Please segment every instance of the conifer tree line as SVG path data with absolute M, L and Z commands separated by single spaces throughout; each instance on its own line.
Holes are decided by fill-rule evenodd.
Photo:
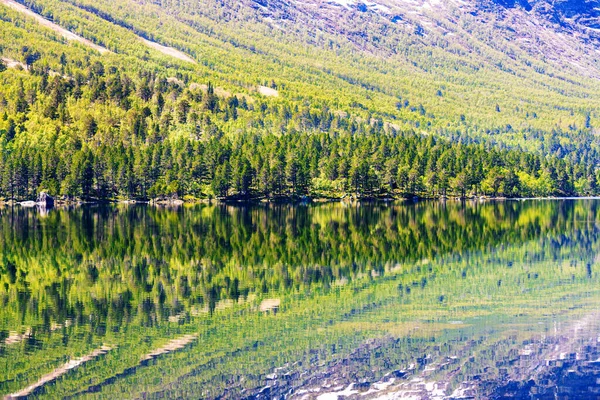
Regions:
M 53 71 L 36 61 L 35 52 L 26 50 L 27 70 L 0 68 L 2 91 L 0 95 L 0 199 L 33 199 L 42 189 L 54 195 L 85 199 L 149 199 L 162 197 L 224 198 L 333 197 L 352 196 L 363 197 L 516 196 L 565 196 L 598 194 L 598 175 L 595 153 L 578 160 L 572 151 L 563 157 L 531 153 L 509 148 L 502 149 L 487 142 L 454 141 L 432 135 L 398 130 L 380 118 L 362 118 L 329 109 L 327 105 L 293 102 L 243 94 L 222 94 L 209 82 L 205 85 L 193 83 L 188 75 L 166 78 L 153 71 L 130 73 L 98 61 L 80 65 L 71 75 Z M 72 64 L 63 54 L 59 63 L 65 66 Z

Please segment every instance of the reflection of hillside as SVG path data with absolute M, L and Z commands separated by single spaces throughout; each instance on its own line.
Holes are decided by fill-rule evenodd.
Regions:
M 598 212 L 597 203 L 555 202 L 506 202 L 482 204 L 437 203 L 391 206 L 367 205 L 349 208 L 333 204 L 307 207 L 277 206 L 252 207 L 206 206 L 178 211 L 143 207 L 89 208 L 58 211 L 43 219 L 38 219 L 28 210 L 3 211 L 0 235 L 0 298 L 16 305 L 12 310 L 35 320 L 45 314 L 59 324 L 68 319 L 80 322 L 87 314 L 123 322 L 142 315 L 140 323 L 151 327 L 158 319 L 178 318 L 184 311 L 199 307 L 213 310 L 221 299 L 241 300 L 253 293 L 306 290 L 312 287 L 325 287 L 367 276 L 383 276 L 397 265 L 435 258 L 448 253 L 465 258 L 465 251 L 489 250 L 500 244 L 525 242 L 548 237 L 546 242 L 530 244 L 539 257 L 557 257 L 575 243 L 585 251 L 598 240 L 594 227 Z M 534 257 L 532 252 L 524 252 L 514 258 Z
M 416 357 L 417 362 L 404 369 L 392 370 L 375 381 L 375 374 L 359 375 L 363 364 L 372 364 L 369 360 L 373 353 L 392 354 L 402 341 L 381 340 L 359 348 L 344 360 L 343 369 L 339 364 L 318 375 L 320 379 L 308 379 L 300 391 L 314 395 L 308 398 L 328 397 L 322 392 L 332 395 L 358 395 L 363 399 L 384 399 L 479 398 L 493 399 L 558 398 L 596 398 L 599 392 L 596 380 L 600 373 L 600 350 L 597 337 L 600 332 L 600 321 L 596 310 L 575 321 L 557 321 L 524 340 L 519 340 L 516 334 L 497 339 L 490 337 L 473 337 L 468 340 L 448 342 L 449 347 L 432 342 L 427 351 L 427 355 L 420 358 Z M 276 385 L 279 393 L 284 393 L 287 388 L 283 385 Z
M 539 398 L 596 398 L 600 393 L 597 380 L 600 375 L 600 351 L 598 339 L 600 332 L 600 320 L 598 312 L 594 312 L 575 322 L 570 321 L 562 324 L 555 324 L 554 331 L 549 333 L 549 337 L 543 337 L 539 340 L 525 345 L 517 353 L 497 364 L 503 373 L 500 377 L 489 381 L 480 386 L 485 390 L 486 396 L 501 397 L 528 397 L 535 396 Z
M 95 350 L 89 354 L 79 358 L 71 360 L 64 365 L 43 376 L 40 380 L 20 391 L 7 396 L 6 400 L 25 398 L 33 394 L 34 394 L 46 385 L 50 384 L 69 372 L 70 371 L 81 366 L 86 363 L 94 360 L 99 357 L 104 355 L 112 349 L 110 346 L 103 346 L 100 348 Z
M 61 378 L 55 386 L 44 387 L 49 397 L 65 397 L 86 389 L 101 390 L 101 398 L 137 397 L 142 389 L 152 398 L 192 397 L 201 390 L 205 397 L 237 398 L 259 392 L 269 385 L 272 396 L 311 387 L 328 378 L 333 385 L 354 383 L 369 391 L 389 373 L 397 380 L 419 378 L 409 390 L 427 390 L 429 383 L 447 380 L 444 389 L 451 392 L 477 375 L 493 380 L 501 376 L 502 362 L 518 356 L 518 350 L 549 328 L 551 322 L 574 320 L 598 304 L 598 274 L 594 259 L 599 252 L 596 202 L 527 202 L 461 206 L 457 203 L 385 207 L 375 205 L 345 208 L 335 205 L 308 207 L 201 207 L 196 210 L 167 211 L 143 207 L 116 209 L 78 209 L 71 212 L 57 212 L 39 220 L 26 213 L 7 219 L 15 224 L 15 230 L 1 228 L 2 292 L 1 329 L 30 328 L 30 337 L 19 345 L 0 347 L 0 363 L 8 373 L 0 373 L 0 391 L 12 394 L 65 364 L 65 353 L 76 359 L 107 342 L 117 346 L 113 352 Z M 137 369 L 141 358 L 170 341 L 188 335 L 197 335 L 197 344 L 164 355 Z M 69 318 L 70 324 L 52 332 L 51 321 Z M 325 254 L 307 253 L 312 245 L 330 249 Z M 458 239 L 453 247 L 445 237 Z M 228 292 L 227 281 L 238 290 Z M 73 247 L 76 255 L 65 256 Z M 266 310 L 277 305 L 277 313 Z

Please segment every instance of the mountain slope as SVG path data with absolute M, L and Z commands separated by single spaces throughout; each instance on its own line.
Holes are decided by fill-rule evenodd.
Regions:
M 455 120 L 464 113 L 473 125 L 486 124 L 485 128 L 503 129 L 506 125 L 549 129 L 557 125 L 564 129 L 574 125 L 581 127 L 586 114 L 594 111 L 594 102 L 588 100 L 599 92 L 600 84 L 593 77 L 598 75 L 597 56 L 591 53 L 596 41 L 588 46 L 577 37 L 583 33 L 562 33 L 551 27 L 537 27 L 543 23 L 532 16 L 526 23 L 522 18 L 527 11 L 519 7 L 512 9 L 495 6 L 491 12 L 487 4 L 440 2 L 389 2 L 364 8 L 351 2 L 236 2 L 204 2 L 201 7 L 195 2 L 124 2 L 120 8 L 107 1 L 71 1 L 72 5 L 61 2 L 42 0 L 29 4 L 59 20 L 64 13 L 67 20 L 77 9 L 86 20 L 94 13 L 107 23 L 119 25 L 142 36 L 171 45 L 199 59 L 214 72 L 223 72 L 230 81 L 232 75 L 244 75 L 245 84 L 268 83 L 282 79 L 293 96 L 303 96 L 316 89 L 327 97 L 352 98 L 349 103 L 371 103 L 363 97 L 337 91 L 335 87 L 345 86 L 352 92 L 366 90 L 387 104 L 375 104 L 371 112 L 397 115 L 397 119 L 436 123 L 435 119 L 424 119 L 397 109 L 395 98 L 405 99 L 416 106 L 422 103 L 431 114 Z M 525 108 L 531 103 L 540 119 L 536 121 L 526 120 L 526 113 L 509 111 L 517 100 Z M 517 13 L 521 20 L 500 21 L 504 13 Z M 89 34 L 101 42 L 107 38 L 91 26 Z M 566 109 L 569 115 L 558 115 L 556 107 Z M 500 115 L 495 115 L 496 103 L 505 111 Z M 313 81 L 319 87 L 308 91 L 306 86 Z M 533 24 L 535 28 L 515 30 Z M 570 118 L 572 113 L 577 113 L 579 118 Z
M 267 66 L 255 80 L 285 80 L 288 87 L 304 83 L 293 95 L 305 95 L 307 83 L 326 77 L 329 82 L 319 85 L 321 91 L 348 85 L 352 92 L 366 90 L 376 96 L 387 95 L 371 111 L 397 115 L 394 98 L 402 98 L 417 106 L 421 104 L 435 116 L 441 115 L 455 121 L 464 113 L 472 123 L 494 129 L 503 129 L 508 124 L 514 127 L 552 129 L 555 125 L 566 130 L 570 125 L 581 127 L 586 113 L 594 111 L 594 102 L 588 100 L 598 94 L 599 84 L 594 77 L 598 76 L 597 53 L 593 44 L 587 46 L 573 33 L 564 33 L 532 17 L 529 21 L 501 21 L 502 12 L 524 14 L 525 10 L 519 8 L 488 11 L 483 6 L 457 7 L 449 3 L 387 3 L 365 9 L 350 2 L 241 2 L 204 2 L 201 8 L 194 2 L 164 2 L 131 5 L 135 12 L 114 10 L 111 14 L 140 30 L 146 27 L 156 35 L 210 37 L 234 46 L 226 57 L 232 57 L 235 50 L 242 50 L 242 57 L 249 58 L 248 50 L 256 60 L 250 60 L 249 68 L 238 68 L 230 73 L 245 73 L 247 69 Z M 513 112 L 515 102 L 534 105 L 539 121 L 525 121 L 527 113 Z M 162 14 L 169 27 L 156 24 L 154 16 Z M 94 2 L 96 8 L 111 12 L 109 3 Z M 421 120 L 417 115 L 399 115 L 400 120 Z M 534 25 L 532 29 L 513 33 L 514 27 Z M 334 92 L 326 93 L 339 98 L 357 97 Z M 210 64 L 217 66 L 227 61 L 212 59 Z M 364 95 L 350 101 L 365 104 Z M 496 103 L 505 111 L 500 115 L 495 114 Z M 568 115 L 559 115 L 557 108 L 564 108 Z M 298 76 L 297 68 L 311 76 Z M 92 2 L 80 1 L 85 8 Z M 439 126 L 434 118 L 426 121 Z M 403 13 L 391 13 L 400 7 Z M 143 25 L 139 18 L 140 14 L 145 16 Z M 570 118 L 575 112 L 580 118 Z
M 407 33 L 419 36 L 436 36 L 450 38 L 464 44 L 469 35 L 485 39 L 486 33 L 494 38 L 487 44 L 500 50 L 508 45 L 502 39 L 509 41 L 508 48 L 514 44 L 534 56 L 550 59 L 564 65 L 573 64 L 582 73 L 598 77 L 597 51 L 600 47 L 600 3 L 596 1 L 580 1 L 574 0 L 553 2 L 540 0 L 534 1 L 493 0 L 473 1 L 453 0 L 449 1 L 427 0 L 381 0 L 377 2 L 363 2 L 358 0 L 300 1 L 247 0 L 245 4 L 258 11 L 264 20 L 284 24 L 289 21 L 340 34 L 365 47 L 370 46 L 396 52 L 395 43 L 381 42 L 380 32 L 384 31 L 386 36 L 394 38 L 389 32 Z M 485 24 L 488 31 L 480 29 Z
M 383 0 L 375 4 L 352 1 L 189 0 L 165 1 L 128 0 L 24 0 L 20 3 L 52 23 L 110 51 L 102 55 L 84 43 L 70 42 L 38 20 L 0 4 L 0 27 L 2 58 L 31 65 L 28 72 L 11 69 L 0 75 L 3 149 L 4 197 L 24 196 L 46 186 L 58 193 L 147 198 L 155 194 L 234 195 L 273 195 L 325 192 L 338 195 L 352 191 L 371 194 L 438 194 L 450 188 L 453 193 L 556 194 L 593 193 L 600 146 L 595 130 L 600 116 L 595 3 L 457 1 L 453 2 Z M 46 175 L 21 183 L 12 175 L 24 150 Z M 49 147 L 60 153 L 66 148 L 68 164 L 53 172 L 44 159 Z M 184 155 L 180 139 L 197 148 L 194 156 Z M 169 159 L 175 151 L 181 153 L 178 165 L 160 160 L 159 153 Z M 123 158 L 110 170 L 109 150 Z M 408 138 L 406 143 L 381 144 L 399 135 Z M 150 177 L 144 163 L 158 163 Z M 314 152 L 294 154 L 298 145 Z M 479 155 L 498 151 L 498 160 Z M 452 167 L 445 160 L 463 154 Z M 281 154 L 277 154 L 278 140 L 286 143 Z M 290 176 L 274 183 L 277 173 Z M 204 152 L 215 144 L 217 155 Z M 81 187 L 84 174 L 90 186 Z M 465 180 L 458 175 L 468 166 Z M 196 176 L 188 176 L 195 162 Z M 329 159 L 337 154 L 342 161 Z

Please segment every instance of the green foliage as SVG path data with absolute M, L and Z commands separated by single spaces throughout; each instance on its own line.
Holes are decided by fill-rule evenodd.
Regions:
M 80 75 L 81 81 L 49 75 L 45 70 L 32 69 L 32 73 L 8 71 L 16 85 L 14 105 L 8 104 L 6 112 L 13 110 L 4 122 L 5 132 L 0 143 L 0 165 L 6 166 L 0 188 L 0 197 L 21 199 L 34 197 L 41 187 L 57 187 L 55 194 L 86 199 L 141 198 L 190 195 L 200 198 L 213 195 L 223 198 L 337 196 L 347 193 L 361 197 L 467 195 L 580 195 L 597 193 L 595 170 L 559 157 L 543 157 L 514 150 L 499 150 L 488 144 L 463 144 L 410 132 L 402 133 L 380 120 L 365 121 L 359 118 L 306 107 L 297 111 L 276 104 L 244 107 L 237 96 L 227 98 L 217 97 L 210 82 L 205 93 L 195 85 L 188 86 L 152 73 L 140 73 L 132 77 L 119 69 L 109 68 L 97 60 Z M 239 129 L 242 123 L 248 128 L 233 135 L 225 132 Z M 268 133 L 270 126 L 278 126 L 279 134 Z M 25 76 L 31 88 L 24 86 Z
M 32 199 L 41 187 L 52 188 L 52 194 L 101 199 L 177 196 L 237 198 L 286 197 L 340 197 L 346 194 L 362 197 L 468 195 L 531 196 L 597 194 L 596 166 L 600 160 L 600 143 L 592 132 L 596 115 L 591 102 L 598 88 L 592 85 L 586 90 L 577 77 L 562 79 L 550 66 L 542 73 L 531 71 L 538 65 L 522 55 L 528 67 L 507 59 L 502 66 L 483 66 L 475 73 L 464 61 L 466 56 L 396 32 L 412 50 L 405 57 L 389 56 L 385 60 L 363 51 L 356 57 L 355 48 L 340 37 L 324 33 L 307 48 L 304 35 L 286 35 L 252 20 L 253 11 L 241 5 L 231 5 L 240 12 L 232 19 L 223 17 L 219 4 L 210 2 L 200 12 L 188 1 L 165 4 L 126 2 L 120 8 L 109 2 L 40 0 L 23 2 L 38 13 L 114 52 L 102 55 L 80 43 L 68 43 L 56 33 L 9 8 L 0 5 L 0 32 L 11 40 L 3 41 L 2 56 L 23 62 L 25 69 L 11 68 L 0 74 L 0 111 L 5 117 L 0 123 L 0 198 Z M 183 51 L 200 62 L 196 65 L 166 55 L 140 41 L 140 36 Z M 267 97 L 257 92 L 258 84 L 277 90 L 279 97 Z M 161 6 L 178 11 L 179 19 L 167 14 Z M 487 48 L 478 57 L 492 57 Z M 475 91 L 483 96 L 469 100 Z M 422 67 L 419 72 L 405 63 Z

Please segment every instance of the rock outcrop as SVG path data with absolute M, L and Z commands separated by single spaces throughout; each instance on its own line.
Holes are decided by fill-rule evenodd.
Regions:
M 342 36 L 362 50 L 393 57 L 402 52 L 404 46 L 420 43 L 426 46 L 435 46 L 442 42 L 450 51 L 486 54 L 480 49 L 475 50 L 474 46 L 488 46 L 492 52 L 503 52 L 514 61 L 524 56 L 514 54 L 517 47 L 534 60 L 543 55 L 545 60 L 561 68 L 574 69 L 580 74 L 600 79 L 600 63 L 595 55 L 600 49 L 600 0 L 376 0 L 372 1 L 356 0 L 310 0 L 302 1 L 244 0 L 243 4 L 254 9 L 257 16 L 269 24 L 286 31 L 295 31 L 300 26 L 307 31 L 322 32 Z M 491 59 L 483 62 L 496 62 Z
M 45 192 L 41 192 L 38 197 L 37 201 L 37 205 L 48 208 L 53 208 L 54 206 L 54 198 L 47 193 Z

